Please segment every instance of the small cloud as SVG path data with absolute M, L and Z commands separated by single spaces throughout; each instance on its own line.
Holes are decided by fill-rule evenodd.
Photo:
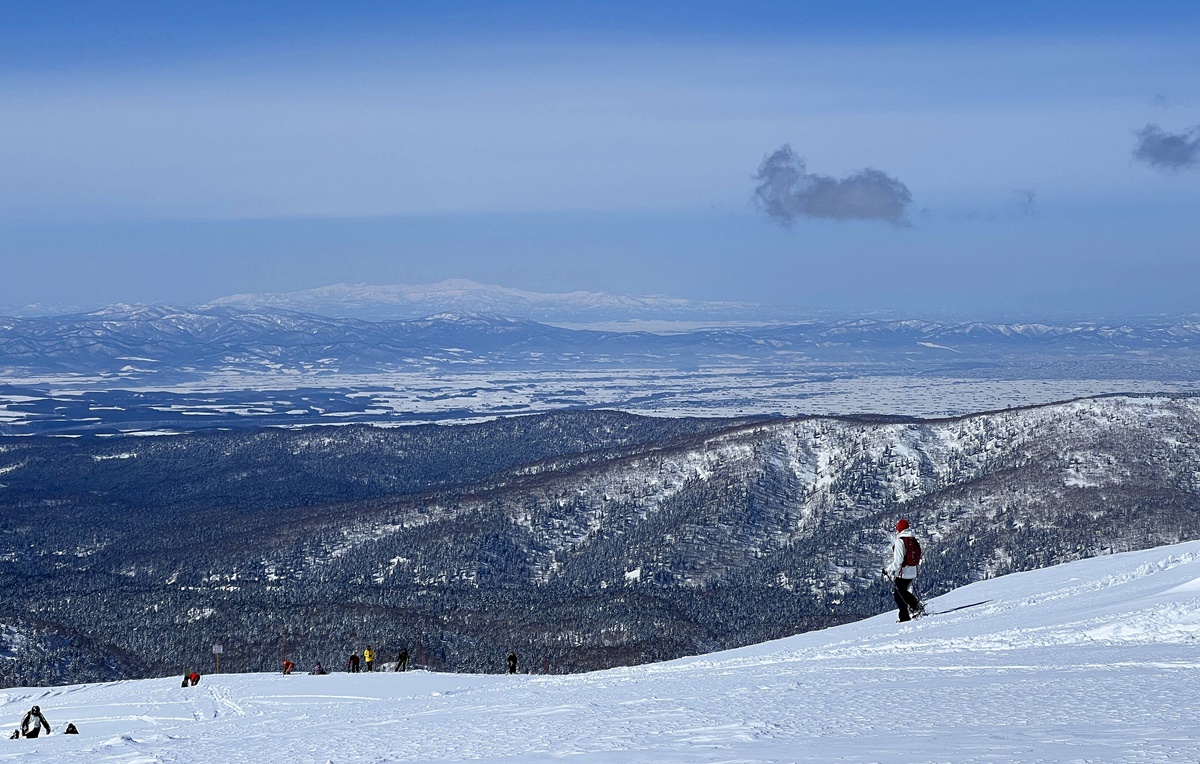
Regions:
M 1159 94 L 1153 98 L 1151 102 L 1154 107 L 1165 109 L 1170 108 L 1171 104 L 1170 98 L 1163 94 Z
M 1037 217 L 1037 206 L 1036 195 L 1034 191 L 1030 189 L 1020 189 L 1013 192 L 1015 199 L 1015 206 L 1018 214 L 1025 217 Z
M 884 220 L 898 226 L 909 225 L 904 211 L 912 201 L 912 194 L 903 183 L 876 169 L 866 168 L 841 179 L 807 172 L 805 160 L 795 154 L 788 144 L 764 158 L 754 178 L 758 183 L 754 192 L 756 201 L 775 222 L 786 227 L 800 217 L 842 220 Z
M 1156 168 L 1170 170 L 1180 170 L 1200 165 L 1200 126 L 1191 127 L 1180 133 L 1168 133 L 1156 124 L 1150 124 L 1136 133 L 1138 140 L 1133 152 L 1133 158 Z

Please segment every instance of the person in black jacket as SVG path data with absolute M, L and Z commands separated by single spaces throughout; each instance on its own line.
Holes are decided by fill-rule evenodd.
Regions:
M 40 734 L 43 727 L 48 735 L 51 731 L 51 727 L 41 712 L 39 707 L 35 705 L 25 715 L 22 720 L 20 729 L 23 736 L 27 738 L 37 738 Z
M 514 652 L 510 652 L 506 658 L 508 673 L 514 675 L 517 671 L 517 656 Z
M 406 671 L 409 655 L 406 648 L 402 648 L 397 658 L 395 671 L 399 672 Z

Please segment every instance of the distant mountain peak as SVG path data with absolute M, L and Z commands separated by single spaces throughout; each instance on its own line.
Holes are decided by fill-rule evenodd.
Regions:
M 739 319 L 761 317 L 764 307 L 748 303 L 691 300 L 661 295 L 623 295 L 582 290 L 562 293 L 545 293 L 482 283 L 467 279 L 448 279 L 436 283 L 420 285 L 397 284 L 383 285 L 340 283 L 311 289 L 287 292 L 237 294 L 215 299 L 207 307 L 228 307 L 246 310 L 286 310 L 338 317 L 350 317 L 376 320 L 413 319 L 442 314 L 472 314 L 499 315 L 542 321 L 573 321 Z

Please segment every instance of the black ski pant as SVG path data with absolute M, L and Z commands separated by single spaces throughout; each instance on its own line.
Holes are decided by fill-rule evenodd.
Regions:
M 910 611 L 918 611 L 921 606 L 919 601 L 910 589 L 914 579 L 893 578 L 894 598 L 899 610 L 899 620 L 902 622 L 911 620 Z

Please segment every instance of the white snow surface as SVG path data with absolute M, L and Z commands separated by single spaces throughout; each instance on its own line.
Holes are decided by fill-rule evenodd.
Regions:
M 0 761 L 79 762 L 242 762 L 296 764 L 303 762 L 1022 762 L 1175 762 L 1200 760 L 1200 541 L 1151 550 L 1101 557 L 973 584 L 928 602 L 933 615 L 904 625 L 892 614 L 746 648 L 663 663 L 570 676 L 433 674 L 426 672 L 281 676 L 258 674 L 205 676 L 198 687 L 180 688 L 179 677 L 50 688 L 11 688 L 0 693 L 0 730 L 15 728 L 30 704 L 39 704 L 55 729 L 48 738 L 0 741 Z M 78 737 L 60 734 L 69 720 L 80 728 Z

